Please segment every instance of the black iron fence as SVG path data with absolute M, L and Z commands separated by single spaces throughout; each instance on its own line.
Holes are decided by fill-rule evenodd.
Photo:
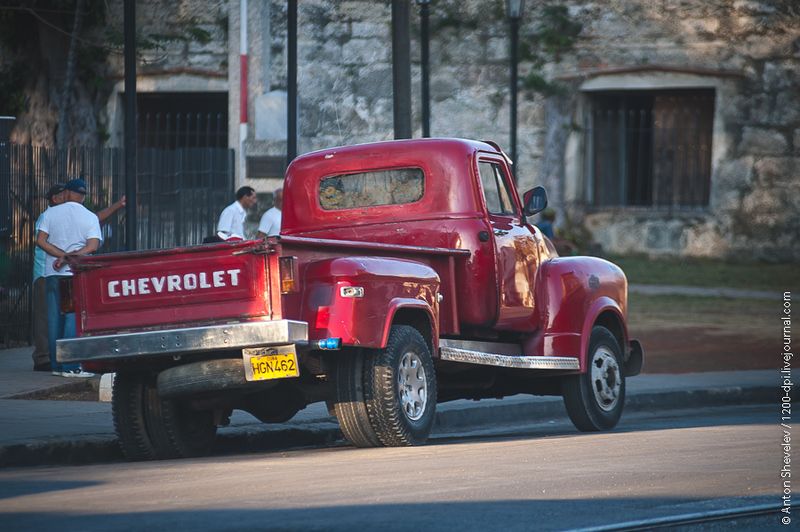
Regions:
M 100 149 L 80 148 L 65 150 L 41 147 L 0 143 L 0 220 L 8 220 L 6 232 L 0 232 L 0 346 L 21 345 L 29 342 L 32 307 L 31 291 L 35 220 L 47 206 L 45 195 L 50 186 L 73 177 L 82 177 L 87 181 L 88 191 L 85 206 L 96 211 L 109 205 L 124 193 L 123 153 L 120 149 L 104 148 Z M 204 237 L 214 233 L 214 225 L 219 212 L 231 199 L 233 188 L 233 151 L 222 148 L 193 148 L 172 150 L 140 149 L 138 160 L 138 242 L 141 250 L 202 243 Z M 125 227 L 124 210 L 115 215 L 103 227 L 104 241 L 100 252 L 123 251 L 125 244 Z

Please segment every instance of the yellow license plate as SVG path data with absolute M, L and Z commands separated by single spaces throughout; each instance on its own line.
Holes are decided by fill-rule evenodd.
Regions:
M 288 346 L 261 348 L 249 348 L 243 350 L 246 379 L 250 381 L 268 380 L 295 377 L 299 377 L 299 368 L 296 353 L 293 346 Z

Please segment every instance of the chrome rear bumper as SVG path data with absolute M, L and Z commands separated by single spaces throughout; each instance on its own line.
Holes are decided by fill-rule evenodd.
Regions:
M 119 359 L 131 357 L 150 356 L 191 352 L 202 352 L 274 345 L 290 344 L 308 341 L 308 325 L 304 322 L 289 320 L 254 322 L 129 333 L 58 340 L 56 360 L 63 363 Z

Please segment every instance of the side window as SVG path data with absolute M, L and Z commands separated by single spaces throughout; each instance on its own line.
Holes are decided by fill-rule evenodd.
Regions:
M 510 193 L 508 189 L 507 180 L 501 166 L 496 164 L 493 164 L 498 183 L 498 187 L 500 192 L 500 198 L 504 214 L 514 214 L 514 208 Z
M 489 213 L 500 213 L 502 212 L 495 174 L 493 166 L 491 163 L 481 162 L 479 164 L 480 175 L 486 203 Z
M 488 211 L 492 214 L 513 214 L 514 210 L 513 206 L 501 166 L 495 163 L 485 162 L 479 162 L 479 170 Z

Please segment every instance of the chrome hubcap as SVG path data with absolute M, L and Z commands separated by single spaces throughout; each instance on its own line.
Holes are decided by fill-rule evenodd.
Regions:
M 406 352 L 401 358 L 398 370 L 398 387 L 401 406 L 407 418 L 413 421 L 419 420 L 423 415 L 427 401 L 427 384 L 425 372 L 422 362 L 416 353 L 412 352 Z
M 618 403 L 621 386 L 621 375 L 619 366 L 616 359 L 613 354 L 608 348 L 601 346 L 595 352 L 592 359 L 591 370 L 591 375 L 592 387 L 596 401 L 599 407 L 605 411 L 612 411 Z

